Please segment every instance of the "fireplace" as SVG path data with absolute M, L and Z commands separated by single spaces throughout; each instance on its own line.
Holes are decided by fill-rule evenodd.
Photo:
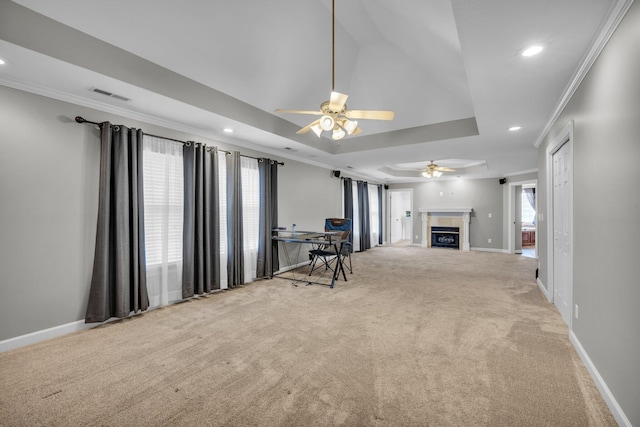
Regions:
M 431 226 L 431 247 L 450 248 L 459 249 L 459 227 L 441 226 Z
M 450 245 L 444 247 L 454 247 L 463 251 L 470 251 L 469 234 L 470 218 L 473 208 L 463 208 L 418 208 L 421 215 L 422 247 L 432 247 L 433 238 L 432 237 L 432 227 L 456 227 L 458 232 L 457 237 L 449 236 L 439 243 L 437 238 L 434 246 L 438 246 L 442 247 L 443 243 Z

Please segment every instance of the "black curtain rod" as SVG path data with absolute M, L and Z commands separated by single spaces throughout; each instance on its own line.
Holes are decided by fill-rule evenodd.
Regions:
M 158 138 L 169 140 L 179 143 L 184 144 L 191 144 L 192 142 L 197 144 L 201 144 L 206 146 L 206 144 L 193 141 L 183 141 L 171 138 L 145 133 L 145 135 Z M 93 122 L 85 119 L 80 116 L 76 116 L 75 119 L 76 122 L 81 124 L 83 123 L 87 123 L 101 127 L 102 123 Z M 245 155 L 240 156 L 243 157 L 255 159 L 261 161 L 265 160 L 267 158 L 261 158 Z M 223 152 L 228 155 L 232 153 L 230 151 L 218 149 L 218 151 Z M 274 164 L 283 165 L 285 164 L 282 162 L 278 162 L 274 160 Z
M 383 185 L 381 184 L 377 184 L 369 183 L 369 182 L 364 180 L 347 177 L 344 177 L 344 176 L 340 178 L 341 180 L 350 179 L 353 181 L 358 182 L 365 182 L 372 185 Z
M 382 186 L 385 184 L 378 184 L 372 183 L 364 180 L 354 179 L 356 178 L 344 177 L 345 176 L 341 177 L 340 178 L 341 181 L 348 179 L 350 179 L 355 182 L 361 182 L 369 184 L 367 185 L 378 186 Z

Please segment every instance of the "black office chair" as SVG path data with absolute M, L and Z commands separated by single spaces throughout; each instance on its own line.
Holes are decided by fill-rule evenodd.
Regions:
M 352 221 L 348 218 L 327 218 L 325 221 L 325 231 L 342 231 L 341 240 L 343 240 L 338 249 L 340 258 L 340 263 L 336 263 L 335 269 L 341 264 L 345 267 L 352 273 L 352 265 L 350 256 L 352 249 L 352 245 L 348 240 L 352 230 Z M 325 245 L 309 251 L 311 259 L 311 269 L 309 275 L 320 265 L 324 265 L 325 269 L 329 269 L 333 270 L 331 263 L 337 256 L 334 246 L 330 245 Z M 318 260 L 322 261 L 322 264 L 318 264 Z

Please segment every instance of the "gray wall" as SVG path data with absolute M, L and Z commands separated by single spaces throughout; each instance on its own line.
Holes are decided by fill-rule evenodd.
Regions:
M 551 208 L 547 205 L 546 151 L 570 120 L 574 120 L 573 229 L 574 240 L 573 287 L 573 302 L 579 305 L 579 319 L 573 318 L 572 330 L 632 425 L 640 425 L 640 309 L 640 264 L 638 256 L 640 199 L 638 188 L 640 179 L 640 2 L 635 2 L 541 145 L 539 151 L 539 211 L 545 213 L 545 221 L 539 222 L 540 280 L 548 287 L 548 258 L 546 231 Z
M 143 129 L 149 133 L 185 140 L 196 140 L 227 149 L 237 149 L 247 155 L 262 155 L 254 151 L 171 130 L 40 96 L 0 86 L 0 341 L 84 319 L 94 254 L 99 166 L 99 133 L 93 126 L 76 124 L 73 119 L 77 114 L 93 121 L 109 121 Z M 341 215 L 341 193 L 340 180 L 332 177 L 329 170 L 281 158 L 286 164 L 279 169 L 279 204 L 281 225 L 289 227 L 294 221 L 302 227 L 317 228 L 322 226 L 325 217 Z
M 458 208 L 469 207 L 473 208 L 470 220 L 470 247 L 476 248 L 503 250 L 503 207 L 504 191 L 497 178 L 486 179 L 468 180 L 463 179 L 445 180 L 432 180 L 422 183 L 400 184 L 390 185 L 390 189 L 413 189 L 413 243 L 417 244 L 421 243 L 421 217 L 419 213 L 420 208 Z M 492 238 L 492 243 L 488 243 L 488 238 Z M 385 240 L 389 240 L 388 234 Z M 488 217 L 491 212 L 492 218 Z M 416 234 L 419 236 L 416 240 Z

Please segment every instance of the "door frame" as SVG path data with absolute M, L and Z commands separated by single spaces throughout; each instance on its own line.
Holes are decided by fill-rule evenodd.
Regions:
M 515 231 L 515 216 L 516 208 L 515 204 L 516 196 L 515 191 L 517 186 L 520 186 L 528 184 L 535 184 L 537 190 L 538 186 L 538 179 L 530 179 L 532 180 L 527 180 L 515 182 L 508 182 L 508 204 L 509 208 L 507 218 L 508 244 L 508 254 L 515 254 L 515 240 L 516 236 Z M 536 239 L 535 249 L 536 253 L 536 259 L 538 256 L 538 239 Z M 536 221 L 536 236 L 538 236 L 538 221 Z M 536 206 L 536 216 L 538 212 L 538 208 Z M 538 204 L 536 198 L 536 204 Z
M 415 217 L 414 215 L 413 202 L 413 188 L 396 188 L 392 189 L 388 189 L 386 198 L 387 204 L 387 214 L 385 222 L 387 223 L 387 236 L 389 244 L 392 244 L 391 239 L 392 216 L 392 212 L 391 195 L 395 192 L 409 192 L 410 195 L 409 200 L 410 209 L 412 217 L 410 223 L 412 228 L 410 238 L 411 243 L 414 244 L 413 234 Z
M 547 284 L 546 295 L 549 302 L 554 302 L 555 289 L 554 278 L 554 236 L 553 173 L 553 155 L 565 144 L 569 144 L 569 160 L 571 169 L 571 173 L 569 177 L 568 194 L 568 210 L 569 226 L 571 234 L 570 239 L 569 266 L 569 282 L 568 286 L 569 294 L 568 298 L 570 302 L 569 330 L 572 330 L 572 322 L 574 314 L 573 297 L 573 270 L 574 248 L 574 238 L 573 193 L 574 154 L 573 139 L 573 133 L 574 123 L 572 119 L 554 140 L 546 149 L 546 170 L 547 174 L 546 191 L 546 199 L 547 205 L 546 209 L 547 217 L 546 236 L 547 240 L 546 244 L 547 252 L 546 256 L 547 264 Z

